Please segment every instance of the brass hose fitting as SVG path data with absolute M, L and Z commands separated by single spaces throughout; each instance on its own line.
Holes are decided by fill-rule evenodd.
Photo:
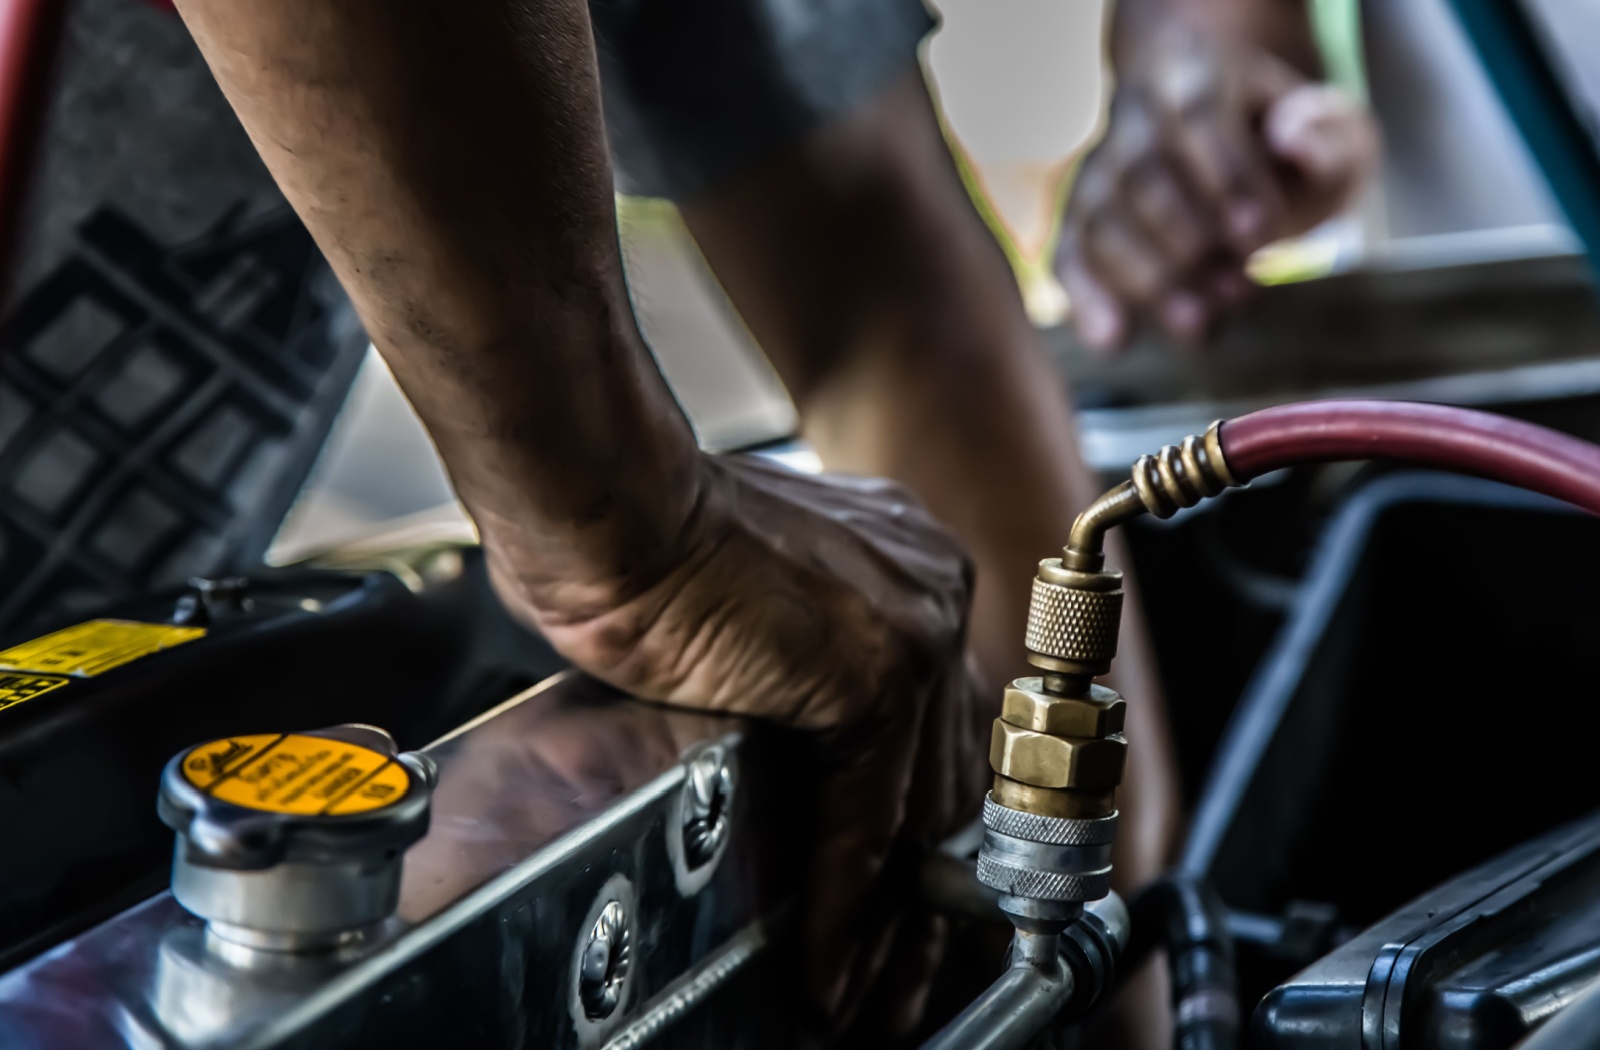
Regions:
M 1104 897 L 1110 886 L 1110 850 L 1117 819 L 1115 796 L 1126 761 L 1125 702 L 1116 692 L 1092 680 L 1108 672 L 1116 653 L 1124 594 L 1121 572 L 1104 567 L 1104 533 L 1143 512 L 1163 519 L 1237 484 L 1222 455 L 1218 422 L 1201 437 L 1192 436 L 1136 461 L 1130 478 L 1096 500 L 1074 522 L 1062 558 L 1042 560 L 1034 583 L 1025 640 L 1029 660 L 1041 676 L 1016 679 L 1005 691 L 1000 717 L 994 723 L 989 759 L 996 778 L 984 811 L 986 835 L 978 860 L 979 879 L 1001 892 L 1001 907 L 1021 929 L 1036 933 L 1057 930 L 1077 916 L 1084 902 Z
M 1130 480 L 1118 485 L 1094 501 L 1073 523 L 1062 561 L 1069 568 L 1094 572 L 1104 567 L 1103 540 L 1108 530 L 1146 512 L 1161 520 L 1239 483 L 1227 466 L 1220 443 L 1221 419 L 1209 427 L 1203 436 L 1188 436 L 1177 446 L 1166 446 L 1158 454 L 1142 456 L 1133 466 Z

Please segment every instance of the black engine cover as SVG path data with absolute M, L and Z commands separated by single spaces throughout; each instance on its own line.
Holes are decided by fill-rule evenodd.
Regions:
M 1573 1000 L 1600 975 L 1600 813 L 1517 848 L 1428 893 L 1374 925 L 1269 994 L 1254 1013 L 1252 1046 L 1283 1050 L 1504 1050 Z

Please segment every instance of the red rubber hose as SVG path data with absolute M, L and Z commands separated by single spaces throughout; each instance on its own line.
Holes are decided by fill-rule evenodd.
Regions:
M 1223 423 L 1218 435 L 1229 471 L 1242 482 L 1279 468 L 1305 463 L 1369 459 L 1396 460 L 1496 480 L 1558 498 L 1600 516 L 1600 446 L 1538 426 L 1475 410 L 1423 403 L 1350 400 L 1293 403 L 1256 412 Z

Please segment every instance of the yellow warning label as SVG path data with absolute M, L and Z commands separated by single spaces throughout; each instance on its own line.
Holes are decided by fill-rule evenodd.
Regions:
M 221 801 L 263 811 L 296 815 L 347 815 L 375 810 L 403 798 L 410 781 L 405 767 L 378 751 L 338 740 L 299 734 L 254 734 L 222 739 L 196 748 L 184 761 L 184 775 L 192 784 Z
M 69 684 L 70 679 L 65 677 L 0 671 L 0 711 L 42 694 Z
M 204 628 L 114 620 L 93 620 L 55 632 L 0 652 L 0 670 L 25 671 L 92 677 L 158 651 L 197 639 L 206 633 Z

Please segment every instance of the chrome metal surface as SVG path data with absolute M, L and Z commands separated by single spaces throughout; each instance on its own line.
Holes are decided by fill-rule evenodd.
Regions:
M 643 1007 L 635 1020 L 604 1045 L 604 1050 L 633 1050 L 652 1041 L 664 1030 L 675 1023 L 752 962 L 768 945 L 767 923 L 756 923 L 736 935 L 720 952 L 680 979 Z
M 222 737 L 187 748 L 169 762 L 161 777 L 157 808 L 162 820 L 176 832 L 170 892 L 185 909 L 207 923 L 208 943 L 258 951 L 315 953 L 366 941 L 395 910 L 399 897 L 405 851 L 426 833 L 438 768 L 429 756 L 400 752 L 393 737 L 382 728 L 353 722 L 301 734 L 281 734 L 275 740 Z M 257 802 L 273 796 L 272 804 L 254 805 L 215 790 L 217 784 L 236 786 L 249 780 Z M 357 792 L 372 801 L 352 812 L 330 815 L 333 799 Z M 286 802 L 298 793 L 319 799 L 320 811 L 300 812 Z M 311 745 L 312 752 L 286 755 L 288 739 Z
M 1104 817 L 1090 819 L 1060 818 L 1027 813 L 1002 806 L 985 796 L 983 814 L 984 827 L 995 832 L 1035 842 L 1077 846 L 1108 845 L 1114 841 L 1119 818 L 1116 811 Z
M 960 1015 L 925 1044 L 922 1050 L 1019 1050 L 1028 1046 L 1051 1025 L 1071 998 L 1074 986 L 1071 974 L 1056 957 L 1043 966 L 1019 965 L 1011 967 L 982 995 Z
M 1046 819 L 1049 823 L 1028 822 L 1030 815 L 999 804 L 987 798 L 983 813 L 986 829 L 976 863 L 978 881 L 1002 894 L 1002 909 L 1024 928 L 1039 921 L 1055 921 L 1070 914 L 1052 904 L 1073 904 L 1101 898 L 1109 892 L 1111 871 L 1111 841 L 1082 845 L 1032 840 L 999 829 L 1034 832 L 1048 839 L 1060 838 L 1063 832 L 1077 832 L 1093 828 L 1115 828 L 1115 815 L 1097 820 Z
M 713 746 L 690 762 L 683 794 L 684 810 L 682 827 L 686 862 L 692 870 L 712 862 L 726 839 L 728 826 L 726 809 L 731 801 L 733 782 L 731 771 L 723 758 L 723 749 Z
M 579 969 L 579 997 L 591 1019 L 600 1019 L 613 1013 L 621 1000 L 621 991 L 629 969 L 630 937 L 626 922 L 626 915 L 619 902 L 609 901 L 591 931 L 584 949 Z
M 1020 931 L 1043 930 L 1058 930 L 1082 915 L 1084 908 L 1083 902 L 1074 900 L 1068 901 L 1001 893 L 997 893 L 995 898 L 997 909 Z
M 989 830 L 984 837 L 983 851 L 998 861 L 1011 865 L 1069 872 L 1095 872 L 1110 866 L 1112 844 L 1108 842 L 1095 845 L 1065 845 L 1037 842 Z
M 739 944 L 744 931 L 791 898 L 796 865 L 748 833 L 754 812 L 783 814 L 784 792 L 769 790 L 766 776 L 742 782 L 732 801 L 723 853 L 704 889 L 686 897 L 678 887 L 669 850 L 681 837 L 675 809 L 687 776 L 683 755 L 716 743 L 732 757 L 755 745 L 741 723 L 634 703 L 585 678 L 558 676 L 428 747 L 438 770 L 430 831 L 407 854 L 396 916 L 360 943 L 315 957 L 226 952 L 207 942 L 202 925 L 165 892 L 0 978 L 0 1045 L 10 1049 L 207 1048 L 414 1046 L 597 1048 L 640 1018 L 640 1003 L 653 1004 Z M 727 990 L 714 1009 L 688 1010 L 711 992 L 690 997 L 655 1046 L 783 1047 L 797 1028 L 780 1008 L 786 983 L 759 964 L 712 983 Z M 594 925 L 588 909 L 616 875 L 634 889 L 628 973 L 620 1003 L 601 1030 L 581 1029 L 566 1006 L 574 998 L 573 953 Z M 755 769 L 780 774 L 779 751 L 765 749 Z
M 1100 898 L 1110 889 L 1110 867 L 1081 873 L 1041 870 L 1035 867 L 1008 863 L 980 853 L 978 861 L 978 874 L 980 881 L 1008 896 L 1050 901 L 1079 903 Z
M 1018 930 L 1012 941 L 1010 956 L 1010 962 L 1013 967 L 1025 966 L 1045 969 L 1049 969 L 1057 964 L 1060 951 L 1060 935 L 1053 933 L 1036 934 Z
M 234 871 L 194 863 L 181 843 L 175 850 L 171 895 L 190 912 L 207 920 L 209 932 L 231 943 L 267 951 L 319 951 L 354 940 L 392 914 L 399 900 L 402 866 L 400 857 L 374 863 L 312 864 L 286 863 L 263 871 Z
M 686 756 L 686 776 L 676 801 L 672 825 L 678 831 L 668 847 L 680 892 L 690 896 L 699 891 L 713 875 L 731 833 L 730 816 L 737 779 L 736 759 L 731 749 L 714 743 L 690 751 Z
M 624 1003 L 629 992 L 633 950 L 630 913 L 636 906 L 631 881 L 617 873 L 603 886 L 584 925 L 587 929 L 575 952 L 571 985 L 573 989 L 572 1009 L 574 1021 L 582 1032 L 593 1033 L 592 1025 L 608 1031 L 606 1024 Z
M 921 881 L 926 903 L 936 909 L 1000 921 L 1010 920 L 1015 925 L 1009 969 L 993 987 L 923 1047 L 930 1050 L 1027 1046 L 1067 1012 L 1069 1021 L 1101 1004 L 1110 988 L 1118 957 L 1127 949 L 1131 922 L 1125 902 L 1114 891 L 1088 905 L 1003 897 L 979 883 L 971 859 L 943 849 L 925 863 Z M 1044 922 L 1035 930 L 1027 930 L 1029 912 Z M 1061 987 L 1054 982 L 1059 971 Z

